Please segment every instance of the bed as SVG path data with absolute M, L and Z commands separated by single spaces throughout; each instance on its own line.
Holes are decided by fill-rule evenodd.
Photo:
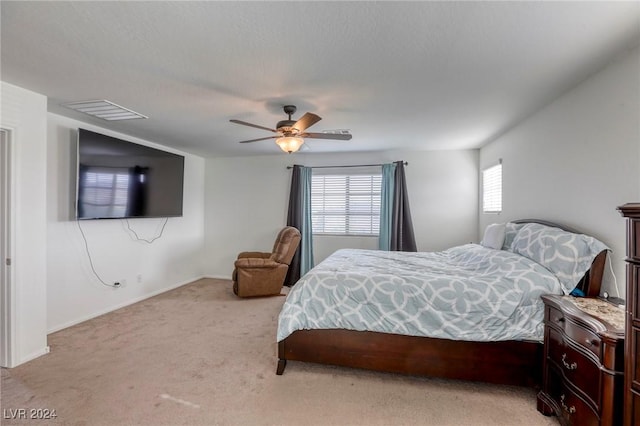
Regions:
M 289 292 L 278 321 L 278 360 L 276 374 L 282 375 L 289 360 L 343 366 L 388 372 L 535 387 L 540 381 L 542 358 L 542 321 L 544 308 L 539 296 L 547 293 L 566 294 L 571 292 L 593 297 L 599 294 L 608 249 L 599 241 L 566 227 L 546 221 L 528 219 L 510 222 L 500 237 L 500 247 L 486 247 L 487 231 L 482 245 L 470 244 L 435 253 L 419 254 L 390 252 L 391 258 L 407 258 L 393 267 L 383 266 L 383 261 L 375 256 L 386 252 L 354 250 L 338 251 L 306 274 Z M 526 298 L 529 307 L 505 307 L 504 300 Z M 493 329 L 513 317 L 515 325 L 509 330 Z M 475 305 L 475 300 L 483 297 L 490 300 L 488 305 Z M 503 280 L 514 280 L 513 289 L 505 289 Z M 441 289 L 443 285 L 457 290 L 462 296 Z M 434 310 L 439 310 L 434 318 L 423 321 Z M 423 271 L 424 277 L 411 273 L 416 269 Z M 387 298 L 380 302 L 375 293 Z M 519 293 L 521 287 L 526 287 L 524 296 Z M 464 328 L 464 322 L 471 326 L 471 331 Z M 373 287 L 364 286 L 364 281 L 370 282 Z M 309 299 L 317 299 L 312 306 Z M 370 306 L 376 309 L 365 312 Z

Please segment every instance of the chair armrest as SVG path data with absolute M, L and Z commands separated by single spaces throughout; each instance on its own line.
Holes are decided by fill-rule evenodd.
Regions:
M 234 264 L 236 268 L 265 268 L 263 269 L 271 268 L 275 268 L 281 265 L 281 264 L 270 259 L 264 258 L 243 258 L 236 260 Z
M 246 258 L 270 258 L 272 253 L 258 252 L 242 252 L 238 254 L 237 259 Z

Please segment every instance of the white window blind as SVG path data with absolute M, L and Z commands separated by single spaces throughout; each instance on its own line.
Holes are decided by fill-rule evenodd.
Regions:
M 483 194 L 483 213 L 498 213 L 502 211 L 502 165 L 501 163 L 483 170 L 482 174 Z
M 363 235 L 379 235 L 381 187 L 381 174 L 359 174 L 355 175 L 341 174 L 333 174 L 329 175 L 312 175 L 312 228 L 314 234 Z
M 86 173 L 85 178 L 84 197 L 83 207 L 88 215 L 97 217 L 114 215 L 121 216 L 125 214 L 128 205 L 129 175 L 126 171 L 104 172 L 96 172 L 90 171 Z

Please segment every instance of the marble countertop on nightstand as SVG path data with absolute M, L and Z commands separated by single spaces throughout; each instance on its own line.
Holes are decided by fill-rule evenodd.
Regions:
M 608 323 L 617 329 L 624 330 L 625 326 L 625 313 L 624 308 L 619 307 L 601 299 L 595 298 L 586 298 L 569 296 L 565 296 L 562 298 L 568 300 L 580 309 L 585 312 Z

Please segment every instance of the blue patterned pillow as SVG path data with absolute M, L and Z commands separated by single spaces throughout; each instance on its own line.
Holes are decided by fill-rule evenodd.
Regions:
M 505 238 L 502 249 L 508 251 L 513 251 L 512 246 L 513 241 L 518 230 L 524 226 L 524 224 L 518 224 L 509 222 L 505 224 Z
M 576 286 L 580 280 L 589 269 L 595 257 L 602 251 L 609 249 L 603 243 L 592 237 L 582 234 L 576 234 L 556 228 L 534 223 L 529 223 L 521 227 L 515 236 L 512 244 L 513 252 L 529 258 L 545 267 L 555 274 L 559 280 L 565 294 L 569 294 Z

